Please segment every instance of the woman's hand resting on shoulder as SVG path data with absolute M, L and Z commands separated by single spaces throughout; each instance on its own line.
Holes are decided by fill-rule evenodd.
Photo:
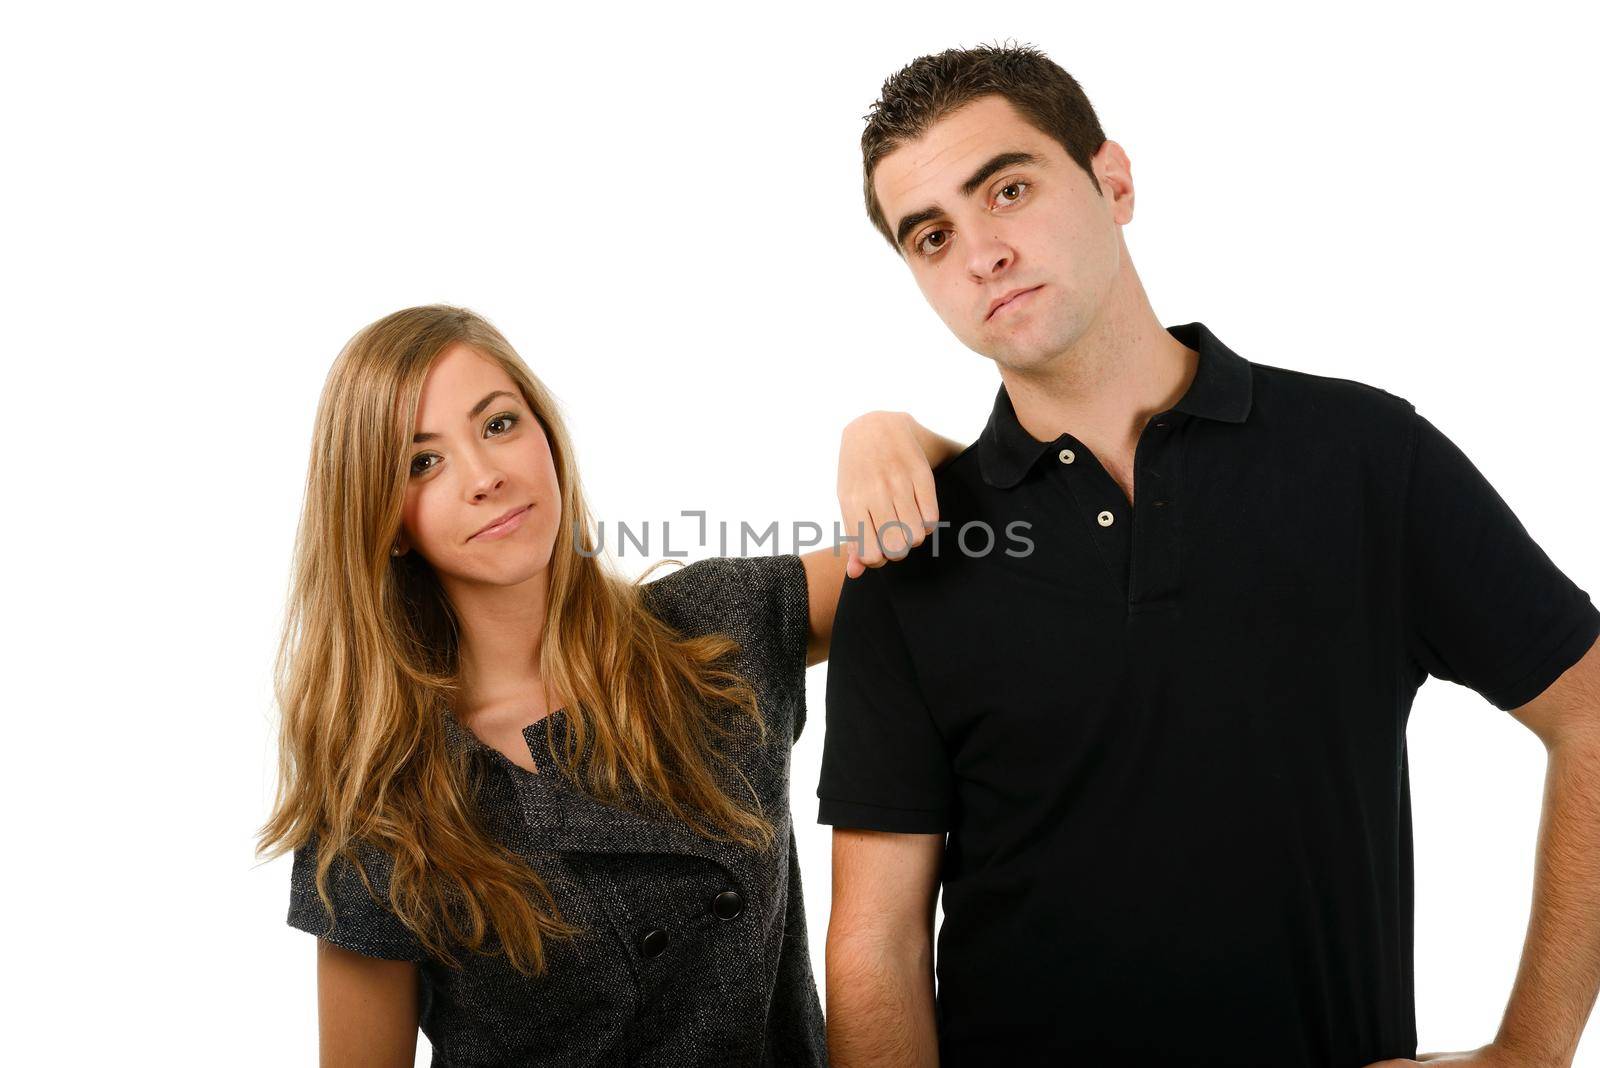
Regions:
M 921 543 L 938 519 L 933 470 L 963 451 L 965 446 L 925 429 L 906 412 L 870 411 L 849 422 L 842 432 L 837 489 L 846 539 L 849 554 L 845 575 L 855 579 L 868 567 L 878 567 L 887 561 L 900 559 Z

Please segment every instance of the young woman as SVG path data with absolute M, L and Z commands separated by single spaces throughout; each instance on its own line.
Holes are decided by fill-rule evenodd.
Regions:
M 359 331 L 337 358 L 320 399 L 277 679 L 282 718 L 279 794 L 259 847 L 268 858 L 293 849 L 289 924 L 317 935 L 322 1064 L 412 1065 L 418 1026 L 433 1044 L 435 1065 L 824 1065 L 824 1024 L 812 974 L 788 798 L 790 748 L 805 721 L 804 668 L 823 659 L 847 557 L 828 548 L 807 554 L 703 559 L 646 584 L 618 578 L 598 553 L 569 438 L 550 394 L 488 321 L 462 308 L 431 306 L 400 310 Z M 870 413 L 846 431 L 839 474 L 846 524 L 906 521 L 914 545 L 935 515 L 931 470 L 961 448 L 894 413 Z M 872 564 L 905 542 L 868 535 L 862 556 Z

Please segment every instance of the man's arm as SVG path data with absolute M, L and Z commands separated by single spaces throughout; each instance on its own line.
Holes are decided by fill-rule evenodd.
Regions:
M 1532 908 L 1520 965 L 1495 1045 L 1524 1058 L 1514 1064 L 1572 1065 L 1576 1047 L 1600 989 L 1600 645 L 1599 641 L 1538 697 L 1510 712 L 1538 736 L 1547 749 L 1547 767 L 1537 849 Z
M 1536 857 L 1533 898 L 1521 964 L 1495 1041 L 1468 1054 L 1434 1054 L 1418 1060 L 1487 1066 L 1569 1065 L 1600 982 L 1600 654 L 1594 647 L 1600 628 L 1600 615 L 1588 594 L 1558 567 L 1465 453 L 1427 418 L 1413 409 L 1408 415 L 1412 430 L 1401 529 L 1403 580 L 1399 601 L 1410 663 L 1433 676 L 1465 685 L 1528 726 L 1547 747 L 1547 770 Z
M 945 835 L 897 833 L 836 828 L 833 834 L 833 898 L 826 945 L 826 1012 L 829 1061 L 836 1068 L 922 1068 L 939 1064 L 934 1008 L 933 921 Z
M 893 586 L 901 570 L 872 568 L 845 584 L 839 600 L 826 697 L 826 731 L 818 794 L 818 820 L 833 827 L 833 895 L 826 950 L 827 1025 L 831 1064 L 852 1068 L 937 1065 L 937 1048 L 932 925 L 940 880 L 945 836 L 954 826 L 958 800 L 950 752 L 939 724 L 939 711 L 926 700 L 915 662 L 915 634 L 909 644 L 895 602 Z
M 1418 1060 L 1385 1060 L 1368 1068 L 1401 1068 L 1422 1063 L 1446 1063 L 1495 1068 L 1565 1068 L 1573 1064 L 1577 1045 L 1600 988 L 1600 640 L 1537 697 L 1509 711 L 1538 736 L 1547 748 L 1547 768 L 1536 855 L 1533 900 L 1522 956 L 1510 998 L 1494 1042 L 1468 1053 L 1422 1055 Z

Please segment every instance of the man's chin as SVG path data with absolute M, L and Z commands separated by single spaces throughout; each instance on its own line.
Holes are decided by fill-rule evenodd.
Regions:
M 1049 347 L 1028 339 L 987 339 L 980 345 L 969 345 L 973 350 L 992 360 L 1002 369 L 1021 372 L 1036 370 L 1046 365 L 1055 353 Z

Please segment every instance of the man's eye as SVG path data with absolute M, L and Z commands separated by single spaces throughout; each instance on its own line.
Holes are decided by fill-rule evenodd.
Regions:
M 944 236 L 948 231 L 942 230 L 935 230 L 927 233 L 918 243 L 918 250 L 925 256 L 930 256 L 938 252 L 949 242 Z
M 998 190 L 1000 203 L 1013 204 L 1018 202 L 1025 195 L 1024 191 L 1032 184 L 1024 181 L 1011 182 Z

